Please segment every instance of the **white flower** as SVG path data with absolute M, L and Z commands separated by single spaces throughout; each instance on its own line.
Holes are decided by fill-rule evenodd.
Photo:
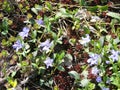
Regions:
M 101 19 L 97 16 L 92 16 L 90 22 L 95 22 L 100 20 Z
M 86 34 L 86 37 L 82 37 L 82 40 L 79 40 L 80 43 L 84 45 L 90 42 L 90 38 L 89 34 Z

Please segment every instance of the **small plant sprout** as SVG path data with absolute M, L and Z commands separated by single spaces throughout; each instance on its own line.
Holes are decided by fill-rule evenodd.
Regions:
M 51 68 L 52 67 L 53 59 L 52 59 L 49 57 L 48 56 L 44 62 L 46 65 L 48 69 L 50 65 Z

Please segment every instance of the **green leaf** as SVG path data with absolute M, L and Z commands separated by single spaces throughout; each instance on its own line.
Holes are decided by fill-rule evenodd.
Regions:
M 79 3 L 80 6 L 84 6 L 86 4 L 85 0 L 73 0 L 78 3 Z
M 17 80 L 15 79 L 12 86 L 15 88 L 17 85 Z
M 71 14 L 65 11 L 67 10 L 65 8 L 61 8 L 58 10 L 60 11 L 56 13 L 55 18 L 55 19 L 59 19 L 60 17 L 64 18 L 71 17 L 72 18 L 73 17 L 72 14 Z
M 40 85 L 42 86 L 45 82 L 43 79 L 40 79 Z
M 84 79 L 82 80 L 81 81 L 81 86 L 83 87 L 87 86 L 90 80 L 88 79 Z
M 32 32 L 31 38 L 32 37 L 34 39 L 35 39 L 37 35 L 37 31 L 35 30 L 33 31 Z
M 36 63 L 32 63 L 33 68 L 38 69 L 38 65 Z
M 79 80 L 80 79 L 80 75 L 75 71 L 71 71 L 67 73 L 76 80 Z
M 45 16 L 44 18 L 44 22 L 46 27 L 45 30 L 46 28 L 45 32 L 50 32 L 51 30 L 51 22 L 49 22 L 49 17 Z
M 58 60 L 62 60 L 64 58 L 65 54 L 65 52 L 63 51 L 59 54 L 58 55 Z
M 57 69 L 61 71 L 65 71 L 65 70 L 63 66 L 58 66 Z
M 76 41 L 76 39 L 75 38 L 71 38 L 69 41 L 69 42 L 73 47 L 75 45 Z
M 73 59 L 72 55 L 70 54 L 66 54 L 65 57 L 68 61 L 72 61 Z
M 45 5 L 48 7 L 46 8 L 52 11 L 52 6 L 50 2 L 45 2 Z
M 84 76 L 84 78 L 87 78 L 88 76 L 88 71 L 85 70 L 80 74 Z
M 55 53 L 54 56 L 55 60 L 55 64 L 58 65 L 62 63 L 63 61 L 64 55 L 65 57 L 65 52 L 63 51 L 59 53 Z
M 113 44 L 118 44 L 120 41 L 119 37 L 117 37 L 117 38 L 113 40 Z
M 89 90 L 94 90 L 95 86 L 95 84 L 91 83 L 89 83 L 88 88 L 89 86 Z
M 22 61 L 21 64 L 23 66 L 28 66 L 28 62 L 26 61 Z
M 36 8 L 31 8 L 31 12 L 32 10 L 37 16 L 38 14 L 38 12 Z
M 66 13 L 67 13 L 65 8 L 60 8 L 60 10 L 59 8 L 60 12 L 65 14 Z
M 40 11 L 41 9 L 42 11 L 42 6 L 41 6 L 37 4 L 35 4 L 35 9 Z
M 111 35 L 106 35 L 106 41 L 110 42 L 111 38 Z
M 39 68 L 39 72 L 37 73 L 41 74 L 44 74 L 46 69 L 46 68 L 42 66 L 40 67 Z
M 56 86 L 54 86 L 54 90 L 59 90 L 59 88 L 56 84 Z
M 7 18 L 3 18 L 2 25 L 2 30 L 3 28 L 2 34 L 5 35 L 8 33 L 8 19 Z
M 7 56 L 8 55 L 8 51 L 7 50 L 3 50 L 1 51 L 2 55 L 3 56 Z
M 90 33 L 90 29 L 86 26 L 83 27 L 83 28 L 86 34 L 89 34 Z
M 9 77 L 7 77 L 7 80 L 10 85 L 14 88 L 17 86 L 17 80 L 15 79 L 14 81 L 13 78 Z
M 119 77 L 114 77 L 112 83 L 114 85 L 118 87 L 120 87 L 120 86 L 119 83 L 120 85 L 120 81 Z
M 92 12 L 96 12 L 98 9 L 98 7 L 97 6 L 93 6 L 91 7 L 87 7 L 88 10 Z
M 55 19 L 59 19 L 61 17 L 62 13 L 61 12 L 57 12 L 55 16 Z
M 85 0 L 79 0 L 79 2 L 80 6 L 84 6 L 86 4 Z
M 16 71 L 13 71 L 11 75 L 13 78 L 16 74 Z
M 98 9 L 102 12 L 108 10 L 108 5 L 104 5 L 106 6 L 98 6 Z
M 30 45 L 27 43 L 25 43 L 25 45 L 24 49 L 26 50 L 30 48 Z
M 104 36 L 101 36 L 99 40 L 101 46 L 103 46 L 104 42 Z
M 98 6 L 87 7 L 89 11 L 94 12 L 98 11 L 98 10 L 102 12 L 103 11 L 104 11 L 108 10 L 108 6 L 107 5 L 103 6 L 102 6 L 96 5 Z
M 115 18 L 119 20 L 120 20 L 120 14 L 113 12 L 108 12 L 107 15 L 113 18 Z

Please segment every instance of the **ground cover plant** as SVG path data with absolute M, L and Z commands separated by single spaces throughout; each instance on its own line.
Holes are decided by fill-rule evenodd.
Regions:
M 120 90 L 120 29 L 120 0 L 0 0 L 0 90 Z

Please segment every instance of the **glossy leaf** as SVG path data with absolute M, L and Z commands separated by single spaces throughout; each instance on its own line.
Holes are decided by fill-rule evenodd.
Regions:
M 113 12 L 108 12 L 107 15 L 113 18 L 115 18 L 119 20 L 120 20 L 120 14 Z
M 75 71 L 71 71 L 67 73 L 76 80 L 79 80 L 80 79 L 80 75 Z

